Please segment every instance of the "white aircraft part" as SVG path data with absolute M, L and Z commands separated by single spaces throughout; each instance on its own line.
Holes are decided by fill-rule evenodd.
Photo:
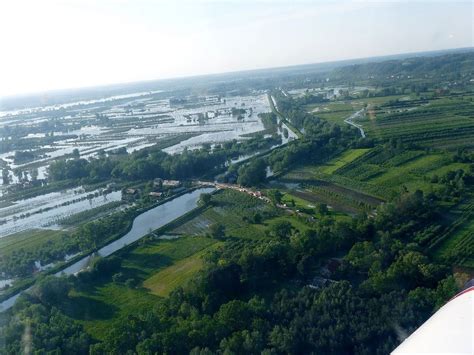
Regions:
M 417 354 L 447 354 L 451 355 L 458 354 L 474 355 L 474 286 L 472 286 L 457 295 L 441 308 L 392 352 L 393 355 L 406 354 L 414 355 Z

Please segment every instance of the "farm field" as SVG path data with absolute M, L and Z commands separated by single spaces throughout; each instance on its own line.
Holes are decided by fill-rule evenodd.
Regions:
M 452 93 L 441 96 L 433 96 L 420 97 L 399 95 L 337 102 L 333 102 L 325 107 L 307 107 L 314 115 L 334 123 L 342 123 L 344 118 L 343 113 L 350 113 L 348 105 L 352 102 L 354 110 L 362 104 L 367 106 L 365 116 L 356 122 L 362 124 L 368 137 L 374 138 L 380 142 L 396 141 L 402 146 L 397 148 L 386 143 L 360 155 L 350 150 L 321 166 L 303 166 L 292 170 L 284 178 L 290 181 L 304 181 L 305 187 L 320 181 L 324 181 L 384 199 L 390 200 L 401 193 L 421 190 L 426 193 L 445 188 L 438 180 L 447 175 L 460 171 L 469 172 L 470 164 L 452 160 L 450 151 L 473 148 L 472 134 L 474 130 L 474 106 L 471 93 Z M 473 197 L 466 192 L 463 198 L 464 202 L 454 208 L 452 203 L 446 205 L 447 212 L 444 216 L 447 230 L 440 236 L 435 236 L 432 249 L 434 257 L 460 267 L 474 268 L 474 225 L 471 213 Z M 323 191 L 327 194 L 327 189 L 319 189 L 316 194 L 318 201 L 323 201 Z M 294 191 L 297 196 L 302 197 L 303 191 Z M 351 201 L 346 201 L 346 213 Z M 307 187 L 303 194 L 310 195 Z M 347 157 L 356 157 L 348 162 Z M 336 205 L 336 198 L 331 202 Z M 330 203 L 326 198 L 325 202 Z
M 151 293 L 162 297 L 168 296 L 170 292 L 179 286 L 184 284 L 190 280 L 194 275 L 197 272 L 204 266 L 204 262 L 202 258 L 207 252 L 222 244 L 218 242 L 199 252 L 178 261 L 172 265 L 167 267 L 148 278 L 143 283 L 144 287 L 150 290 Z
M 451 222 L 447 231 L 432 242 L 430 248 L 434 257 L 439 260 L 443 260 L 454 265 L 474 269 L 474 197 L 472 191 L 465 195 L 463 202 L 451 208 L 447 217 Z
M 253 219 L 256 213 L 265 216 L 275 215 L 279 213 L 277 209 L 256 198 L 243 193 L 231 190 L 222 190 L 215 194 L 212 199 L 213 203 L 212 208 L 208 208 L 204 212 L 187 222 L 172 231 L 174 233 L 184 235 L 202 235 L 207 233 L 210 225 L 216 223 L 222 224 L 226 229 L 226 234 L 230 236 L 236 236 L 242 238 L 260 238 L 263 226 L 256 224 L 252 224 L 248 222 Z
M 332 160 L 327 163 L 322 165 L 320 169 L 322 173 L 329 174 L 333 173 L 340 168 L 344 167 L 345 165 L 350 163 L 356 159 L 360 157 L 371 149 L 350 149 L 345 152 L 338 157 Z
M 419 146 L 440 149 L 454 150 L 460 148 L 473 148 L 473 143 L 470 138 L 474 131 L 474 105 L 470 96 L 446 96 L 448 97 L 420 100 L 392 101 L 372 108 L 370 112 L 372 117 L 367 114 L 366 118 L 358 121 L 366 129 L 368 136 L 379 139 L 400 138 L 406 143 L 414 143 Z
M 305 166 L 294 169 L 283 177 L 286 181 L 303 181 L 308 182 L 321 180 L 334 183 L 343 187 L 383 199 L 388 199 L 392 198 L 402 191 L 409 191 L 413 192 L 418 189 L 428 192 L 431 188 L 436 187 L 430 180 L 435 176 L 442 176 L 449 171 L 454 171 L 461 169 L 468 172 L 469 164 L 454 162 L 447 153 L 429 153 L 419 150 L 405 150 L 399 153 L 385 149 L 376 149 L 365 155 L 361 155 L 349 163 L 335 169 L 327 168 L 337 164 L 344 156 L 353 153 L 345 153 L 322 166 Z
M 0 256 L 8 254 L 21 249 L 32 250 L 48 242 L 60 237 L 64 232 L 56 230 L 40 229 L 34 229 L 27 232 L 19 232 L 3 238 L 0 238 Z
M 332 123 L 343 125 L 344 124 L 344 120 L 357 110 L 357 107 L 362 105 L 353 104 L 345 102 L 332 102 L 325 104 L 317 104 L 307 105 L 305 108 L 307 111 L 312 113 L 319 117 L 328 121 Z
M 298 166 L 279 178 L 276 184 L 280 183 L 282 186 L 286 186 L 288 191 L 300 198 L 306 199 L 312 203 L 323 203 L 328 205 L 336 211 L 347 213 L 353 215 L 368 209 L 372 209 L 383 201 L 383 194 L 373 193 L 379 189 L 373 188 L 364 188 L 365 183 L 359 183 L 353 179 L 349 179 L 337 173 L 341 170 L 357 161 L 361 160 L 364 155 L 371 151 L 369 149 L 350 149 L 337 156 L 326 163 L 322 165 L 310 165 Z
M 405 97 L 404 95 L 391 95 L 389 96 L 375 97 L 351 99 L 343 99 L 333 102 L 326 103 L 305 105 L 305 110 L 320 118 L 339 125 L 345 125 L 344 120 L 347 118 L 353 113 L 359 110 L 365 106 L 370 107 L 387 103 Z
M 439 248 L 437 251 L 436 256 L 450 260 L 456 265 L 465 267 L 474 268 L 474 220 L 470 220 L 464 224 L 451 235 L 447 239 Z
M 171 292 L 173 288 L 183 285 L 202 265 L 200 258 L 204 255 L 203 251 L 216 243 L 213 239 L 202 237 L 185 237 L 177 239 L 167 240 L 154 239 L 146 242 L 120 256 L 122 264 L 117 273 L 123 273 L 122 282 L 113 282 L 110 276 L 94 283 L 84 290 L 73 290 L 71 294 L 71 301 L 76 305 L 74 312 L 66 310 L 66 314 L 80 321 L 92 336 L 100 339 L 104 336 L 111 323 L 122 315 L 129 314 L 139 310 L 149 309 L 155 304 L 158 296 L 152 293 L 165 294 Z M 187 265 L 187 272 L 176 278 L 168 279 L 187 263 L 193 259 L 192 267 Z M 133 279 L 138 287 L 127 286 L 123 281 Z M 158 287 L 161 292 L 150 292 L 146 286 Z M 165 288 L 159 283 L 171 281 Z
M 110 275 L 93 283 L 85 289 L 74 289 L 71 293 L 71 301 L 81 306 L 72 313 L 65 309 L 66 314 L 81 322 L 89 333 L 98 339 L 102 339 L 113 321 L 131 312 L 148 309 L 160 297 L 166 297 L 176 287 L 185 285 L 204 265 L 203 258 L 207 253 L 223 243 L 206 236 L 208 228 L 203 226 L 212 223 L 222 223 L 225 227 L 226 237 L 242 239 L 266 237 L 265 231 L 278 222 L 285 221 L 290 223 L 294 230 L 302 232 L 311 227 L 305 218 L 283 213 L 260 200 L 243 193 L 231 190 L 223 190 L 212 196 L 212 205 L 183 225 L 169 232 L 173 238 L 168 239 L 146 238 L 135 247 L 118 255 L 122 261 L 121 266 L 116 272 L 121 274 L 121 281 L 113 281 Z M 255 224 L 249 220 L 258 212 L 265 218 L 261 223 Z M 128 287 L 124 280 L 135 280 L 137 287 Z M 97 313 L 93 310 L 100 305 L 101 312 Z M 245 200 L 247 204 L 244 209 L 242 204 Z M 178 232 L 183 236 L 177 237 Z
M 345 125 L 344 120 L 360 108 L 366 107 L 365 117 L 357 119 L 357 123 L 362 125 L 368 137 L 383 140 L 391 138 L 399 138 L 408 143 L 415 143 L 420 146 L 441 149 L 454 150 L 460 148 L 472 148 L 473 144 L 469 138 L 474 131 L 474 122 L 473 118 L 474 110 L 473 96 L 468 93 L 459 94 L 455 93 L 442 96 L 435 96 L 431 93 L 426 97 L 419 97 L 411 95 L 393 95 L 352 99 L 341 99 L 327 103 L 306 105 L 305 110 L 320 118 L 339 125 Z
M 318 204 L 323 204 L 328 205 L 328 201 L 332 203 L 332 205 L 325 214 L 330 216 L 338 220 L 349 220 L 351 219 L 350 215 L 358 213 L 358 208 L 351 209 L 350 206 L 344 204 L 336 205 L 334 199 L 326 201 L 320 196 L 303 191 L 287 190 L 283 190 L 282 202 L 290 206 L 295 205 L 294 208 L 313 215 L 317 218 L 322 218 L 321 212 L 317 210 Z

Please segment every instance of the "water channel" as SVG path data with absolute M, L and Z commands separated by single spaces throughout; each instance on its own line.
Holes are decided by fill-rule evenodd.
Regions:
M 96 254 L 104 257 L 108 256 L 115 252 L 149 234 L 150 231 L 160 228 L 187 213 L 197 207 L 199 198 L 202 193 L 209 193 L 215 190 L 214 188 L 200 188 L 180 196 L 163 204 L 157 206 L 137 216 L 134 220 L 130 231 L 120 238 L 101 248 Z M 87 266 L 91 256 L 88 255 L 66 268 L 55 274 L 58 275 L 64 274 L 69 275 L 74 274 L 82 270 Z M 0 303 L 0 313 L 12 307 L 20 293 L 19 293 Z

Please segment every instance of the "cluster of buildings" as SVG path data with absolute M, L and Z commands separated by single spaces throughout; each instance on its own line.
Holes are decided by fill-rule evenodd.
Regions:
M 267 197 L 263 195 L 261 191 L 254 191 L 250 189 L 245 188 L 239 185 L 223 183 L 217 183 L 214 185 L 218 188 L 224 188 L 233 189 L 237 191 L 242 192 L 257 198 L 267 203 L 271 203 L 271 200 Z
M 155 199 L 159 199 L 167 195 L 172 194 L 178 193 L 186 190 L 181 181 L 177 180 L 171 180 L 158 178 L 153 181 L 153 191 L 148 192 L 148 196 Z M 140 196 L 142 192 L 140 188 L 127 188 L 123 190 L 122 199 L 134 199 Z
M 332 279 L 331 280 L 332 275 L 336 272 L 341 265 L 341 259 L 332 258 L 327 261 L 327 263 L 320 268 L 319 272 L 320 276 L 315 276 L 308 286 L 315 289 L 323 288 L 328 286 L 333 283 L 338 282 Z

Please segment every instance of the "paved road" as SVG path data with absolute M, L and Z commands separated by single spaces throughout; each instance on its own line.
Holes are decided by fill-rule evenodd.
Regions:
M 362 138 L 365 138 L 366 136 L 366 135 L 361 125 L 353 122 L 353 120 L 357 118 L 363 113 L 365 109 L 364 108 L 354 113 L 346 119 L 345 118 L 344 122 L 355 127 L 360 131 Z

